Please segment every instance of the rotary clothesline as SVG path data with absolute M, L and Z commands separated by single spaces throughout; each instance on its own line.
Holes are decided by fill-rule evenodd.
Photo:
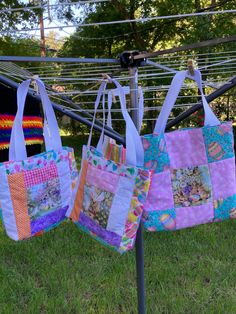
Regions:
M 139 313 L 145 313 L 145 303 L 144 272 L 142 244 L 142 228 L 139 228 L 137 235 L 136 242 L 136 251 L 137 273 L 138 291 L 139 309 Z M 219 96 L 228 90 L 236 84 L 236 79 L 235 79 L 224 86 L 223 86 L 218 90 L 214 92 L 214 96 L 209 95 L 207 98 L 208 101 L 213 99 Z M 201 107 L 201 104 L 197 104 L 183 114 L 182 117 L 178 117 L 169 123 L 167 127 L 171 125 L 175 125 L 178 121 L 182 119 L 183 115 L 185 115 L 185 118 L 195 111 Z M 120 137 L 116 135 L 113 131 L 109 133 L 109 128 L 105 128 L 105 133 L 109 136 L 118 140 L 119 142 L 124 143 L 124 140 Z M 76 119 L 77 120 L 83 121 L 80 116 L 76 115 L 72 112 L 65 111 L 67 115 Z M 2 82 L 6 83 L 15 88 L 17 87 L 17 84 L 3 78 L 0 78 Z M 63 108 L 55 104 L 54 103 L 54 108 L 63 113 Z M 84 120 L 84 123 L 91 126 L 91 122 Z M 137 88 L 133 88 L 134 84 L 131 84 L 130 86 L 132 90 L 137 90 Z M 95 124 L 95 128 L 101 131 L 101 127 L 96 126 Z
M 75 112 L 92 112 L 92 110 L 87 108 L 73 108 L 69 107 L 66 99 L 60 99 L 57 95 L 70 95 L 79 94 L 79 96 L 89 96 L 96 95 L 97 90 L 86 92 L 88 91 L 81 92 L 81 90 L 72 90 L 74 91 L 62 92 L 56 92 L 48 91 L 53 100 L 54 99 L 65 102 L 64 109 L 71 110 Z M 9 76 L 16 78 L 17 74 L 20 77 L 19 82 L 23 78 L 32 77 L 32 73 L 27 70 L 24 70 L 15 65 L 1 62 L 1 68 L 4 68 L 3 74 L 9 74 Z M 155 88 L 153 87 L 144 87 L 142 91 L 163 91 L 167 89 L 169 85 Z M 156 105 L 154 106 L 145 106 L 145 112 L 159 109 L 161 107 Z M 164 97 L 145 97 L 143 101 L 157 100 L 161 101 Z M 236 59 L 230 60 L 225 60 L 209 65 L 211 66 L 223 64 L 232 62 Z M 176 104 L 176 107 L 180 107 L 185 108 L 190 106 L 194 103 L 189 102 L 181 105 Z M 156 71 L 157 69 L 153 66 L 161 67 L 162 71 L 162 65 L 149 61 L 149 65 L 151 64 Z M 82 102 L 80 98 L 80 105 L 86 105 L 94 102 L 83 101 Z M 188 97 L 197 99 L 195 95 L 191 96 L 180 96 L 179 99 Z M 171 69 L 167 69 L 172 72 L 168 72 L 164 73 L 169 75 L 173 73 Z M 120 111 L 113 108 L 111 112 L 118 112 Z M 186 86 L 185 88 L 196 87 L 194 86 Z M 15 77 L 13 71 L 17 73 Z M 137 110 L 137 108 L 132 108 L 132 110 Z M 140 74 L 138 78 L 142 77 Z M 228 72 L 224 71 L 224 74 Z M 65 81 L 63 85 L 66 85 Z M 164 77 L 169 77 L 168 75 Z M 102 69 L 102 67 L 99 68 Z M 101 80 L 101 78 L 98 79 Z M 122 76 L 121 79 L 122 81 Z
M 46 81 L 54 80 L 65 81 L 63 82 L 70 81 L 99 81 L 102 77 L 97 77 L 100 71 L 105 70 L 110 70 L 110 68 L 101 68 L 95 73 L 90 75 L 90 79 L 87 74 L 79 75 L 73 69 L 69 74 L 69 70 L 65 75 L 65 71 L 62 69 L 63 78 L 61 75 L 60 77 L 60 71 L 57 76 L 44 76 L 50 72 L 44 71 L 42 67 L 43 72 L 41 76 L 40 76 L 42 80 L 48 80 Z M 148 61 L 147 64 L 153 67 L 140 71 L 139 78 L 146 79 L 149 77 L 159 76 L 161 78 L 165 78 L 167 75 L 175 73 L 178 70 L 168 67 L 164 66 L 161 64 L 157 64 L 152 61 Z M 200 69 L 204 71 L 206 69 L 211 68 L 210 71 L 208 69 L 207 74 L 208 76 L 216 74 L 231 73 L 233 68 L 235 68 L 235 64 L 236 58 L 231 58 L 233 59 L 221 60 L 218 62 L 202 66 Z M 17 71 L 17 69 L 13 70 L 12 65 L 9 69 L 9 72 L 15 73 L 15 75 L 23 76 L 22 71 Z M 131 76 L 113 76 L 120 80 L 129 80 Z M 7 69 L 10 66 L 1 62 L 1 68 Z M 76 75 L 76 77 L 72 77 L 68 74 Z M 143 71 L 150 72 L 156 72 L 154 73 L 146 73 Z M 160 72 L 160 70 L 166 70 L 166 72 Z M 24 77 L 27 78 L 27 74 L 25 72 Z M 39 71 L 38 71 L 33 74 L 39 74 Z M 215 70 L 214 67 L 218 67 Z M 52 72 L 54 71 L 49 71 Z

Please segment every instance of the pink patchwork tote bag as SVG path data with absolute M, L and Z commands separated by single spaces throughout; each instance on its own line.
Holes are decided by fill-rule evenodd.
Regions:
M 149 171 L 143 169 L 143 158 L 144 154 L 141 139 L 126 109 L 125 95 L 119 83 L 113 79 L 111 80 L 119 90 L 120 101 L 122 113 L 126 124 L 126 164 L 116 162 L 105 158 L 102 151 L 103 145 L 103 132 L 96 149 L 90 146 L 93 126 L 92 126 L 87 146 L 83 146 L 83 153 L 82 164 L 80 172 L 80 177 L 72 199 L 72 205 L 66 215 L 82 230 L 105 245 L 121 253 L 123 253 L 133 248 L 135 242 L 136 234 L 141 218 L 143 210 L 143 205 L 146 199 L 150 183 Z M 103 81 L 99 89 L 95 105 L 95 110 L 93 124 L 94 125 L 96 112 L 101 98 L 104 112 L 104 93 L 107 82 Z M 103 126 L 105 122 L 103 118 Z
M 75 184 L 78 177 L 74 156 L 73 149 L 66 147 L 62 147 L 57 121 L 51 104 L 42 81 L 37 78 L 35 81 L 39 89 L 40 94 L 44 111 L 44 135 L 46 150 L 44 153 L 27 158 L 22 122 L 25 101 L 31 80 L 28 80 L 19 85 L 17 92 L 17 101 L 18 109 L 15 118 L 11 134 L 9 153 L 9 162 L 0 163 L 0 201 L 4 226 L 9 237 L 15 240 L 22 240 L 33 236 L 38 235 L 55 227 L 66 218 L 65 214 L 71 201 L 72 192 L 72 188 Z
M 236 192 L 235 169 L 235 161 L 232 126 L 231 122 L 220 122 L 216 117 L 209 106 L 203 93 L 201 75 L 200 71 L 196 70 L 193 78 L 196 82 L 200 91 L 205 115 L 204 128 L 190 128 L 164 133 L 167 121 L 188 71 L 180 71 L 174 77 L 154 129 L 154 134 L 146 135 L 142 137 L 145 154 L 145 167 L 153 171 L 152 180 L 143 215 L 144 226 L 150 231 L 174 230 L 231 218 L 236 218 Z

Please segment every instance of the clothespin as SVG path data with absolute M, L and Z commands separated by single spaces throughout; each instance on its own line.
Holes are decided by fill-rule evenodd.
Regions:
M 112 83 L 112 79 L 111 78 L 108 74 L 104 73 L 102 73 L 102 77 L 105 81 L 106 79 L 108 83 Z
M 39 79 L 39 76 L 37 75 L 33 75 L 31 79 L 32 81 L 33 88 L 36 94 L 39 94 L 39 91 L 38 86 L 36 82 L 36 79 Z
M 194 76 L 194 72 L 195 74 L 194 70 L 194 66 L 192 58 L 191 60 L 190 58 L 187 62 L 187 64 L 189 75 Z

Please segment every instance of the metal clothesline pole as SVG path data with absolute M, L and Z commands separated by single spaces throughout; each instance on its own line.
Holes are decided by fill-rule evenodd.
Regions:
M 138 308 L 138 314 L 146 314 L 146 309 L 145 286 L 144 263 L 144 253 L 143 228 L 141 222 L 137 232 L 135 247 L 136 251 L 136 266 L 137 286 Z M 138 128 L 139 120 L 138 97 L 138 71 L 137 67 L 129 67 L 129 74 L 131 78 L 130 81 L 130 98 L 131 108 L 133 108 L 131 115 L 136 128 Z

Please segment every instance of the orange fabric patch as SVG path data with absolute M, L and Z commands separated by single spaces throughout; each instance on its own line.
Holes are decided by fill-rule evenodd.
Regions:
M 79 218 L 80 213 L 82 209 L 83 204 L 84 192 L 84 186 L 86 181 L 86 177 L 88 168 L 88 164 L 87 160 L 84 160 L 83 162 L 81 176 L 80 175 L 80 180 L 78 188 L 76 195 L 73 209 L 71 213 L 70 218 L 75 222 L 77 222 Z
M 11 174 L 13 175 L 8 175 L 8 182 L 10 190 L 13 207 L 15 215 L 19 241 L 20 240 L 27 238 L 31 235 L 30 218 L 28 214 L 27 197 L 26 191 L 24 183 L 24 175 L 22 171 L 21 173 Z

